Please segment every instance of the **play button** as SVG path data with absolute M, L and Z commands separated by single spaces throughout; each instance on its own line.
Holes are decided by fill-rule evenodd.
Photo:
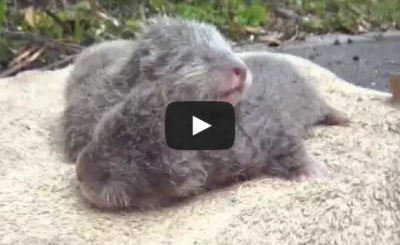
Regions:
M 201 101 L 180 101 L 171 103 L 166 107 L 165 122 L 165 139 L 169 148 L 177 150 L 220 150 L 229 149 L 234 144 L 235 134 L 235 115 L 233 106 L 229 103 L 225 102 Z
M 201 120 L 194 116 L 192 118 L 192 134 L 193 136 L 201 132 L 210 127 L 211 127 L 211 125 Z

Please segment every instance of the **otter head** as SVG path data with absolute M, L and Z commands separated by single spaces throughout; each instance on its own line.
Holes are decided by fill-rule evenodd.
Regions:
M 167 87 L 170 95 L 175 91 L 180 91 L 179 94 L 175 93 L 175 100 L 196 101 L 223 101 L 228 102 L 235 106 L 252 82 L 252 76 L 250 71 L 243 61 L 233 53 L 230 45 L 220 32 L 212 25 L 203 22 L 178 18 L 159 17 L 151 20 L 152 22 L 138 39 L 138 47 L 137 54 L 140 66 L 141 73 L 146 80 L 157 81 L 161 81 Z

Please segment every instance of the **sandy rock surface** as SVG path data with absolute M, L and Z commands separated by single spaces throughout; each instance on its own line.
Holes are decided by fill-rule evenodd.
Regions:
M 382 244 L 389 245 L 400 244 L 400 143 L 400 110 L 389 105 L 386 101 L 389 95 L 356 87 L 340 79 L 325 69 L 290 55 L 282 55 L 281 59 L 286 59 L 312 81 L 334 106 L 344 109 L 352 116 L 353 121 L 350 127 L 318 127 L 307 140 L 307 147 L 316 160 L 325 162 L 329 166 L 330 174 L 324 178 L 299 183 L 269 178 L 263 178 L 236 185 L 226 189 L 208 193 L 174 207 L 142 213 L 132 212 L 106 213 L 92 208 L 77 195 L 74 165 L 64 163 L 57 141 L 57 121 L 63 105 L 62 95 L 66 76 L 71 67 L 56 71 L 46 72 L 31 71 L 22 73 L 14 77 L 0 80 L 0 244 L 27 245 L 64 244 L 85 245 L 89 244 L 116 245 L 144 244 L 148 245 L 163 244 L 179 245 L 202 244 L 234 245 L 283 244 Z

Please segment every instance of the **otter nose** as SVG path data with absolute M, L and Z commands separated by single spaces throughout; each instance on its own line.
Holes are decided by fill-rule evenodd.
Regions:
M 233 74 L 240 79 L 239 80 L 240 85 L 244 85 L 245 81 L 246 81 L 247 73 L 247 69 L 243 67 L 237 67 L 233 68 Z

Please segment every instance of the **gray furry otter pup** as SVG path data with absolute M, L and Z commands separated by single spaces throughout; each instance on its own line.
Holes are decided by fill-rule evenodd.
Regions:
M 265 51 L 255 51 L 251 52 L 244 52 L 235 54 L 244 61 L 251 71 L 253 79 L 253 86 L 247 92 L 248 96 L 253 97 L 257 95 L 273 97 L 277 99 L 265 101 L 270 107 L 279 108 L 290 114 L 291 118 L 303 126 L 307 129 L 315 125 L 346 125 L 350 123 L 350 118 L 343 112 L 329 105 L 311 85 L 310 81 L 313 77 L 306 74 L 301 74 L 296 68 L 293 63 L 287 60 L 288 54 L 276 53 Z M 260 90 L 268 90 L 268 94 L 262 94 Z M 304 58 L 297 57 L 300 60 Z
M 68 78 L 65 94 L 65 111 L 62 118 L 64 137 L 64 151 L 68 161 L 75 162 L 79 153 L 91 139 L 94 127 L 100 120 L 103 113 L 109 110 L 123 99 L 133 86 L 144 81 L 158 81 L 168 74 L 175 74 L 174 78 L 181 82 L 194 80 L 214 80 L 211 84 L 198 82 L 199 86 L 211 86 L 220 98 L 235 105 L 240 98 L 243 91 L 251 82 L 251 75 L 243 61 L 234 55 L 230 46 L 214 26 L 195 21 L 190 21 L 179 18 L 157 17 L 150 20 L 151 24 L 147 25 L 141 36 L 135 42 L 126 40 L 109 41 L 94 45 L 84 50 L 75 61 L 75 65 Z
M 293 119 L 283 104 L 279 104 L 280 97 L 261 82 L 256 89 L 258 93 L 248 93 L 237 108 L 238 113 L 235 144 L 232 149 L 221 151 L 175 151 L 168 148 L 165 143 L 164 132 L 164 113 L 167 105 L 174 101 L 228 101 L 235 106 L 251 82 L 251 74 L 244 63 L 233 54 L 228 44 L 214 27 L 200 22 L 177 19 L 167 19 L 152 25 L 154 29 L 150 28 L 137 43 L 137 47 L 132 43 L 121 41 L 120 47 L 114 47 L 115 52 L 120 51 L 123 55 L 124 45 L 131 46 L 134 51 L 131 56 L 118 59 L 122 63 L 111 62 L 97 70 L 81 71 L 85 64 L 77 61 L 69 83 L 69 93 L 74 95 L 64 115 L 66 119 L 65 131 L 78 137 L 81 126 L 91 125 L 93 129 L 86 127 L 86 144 L 75 148 L 78 156 L 76 169 L 82 193 L 92 203 L 101 208 L 110 209 L 133 207 L 144 209 L 158 207 L 203 191 L 232 183 L 239 177 L 249 178 L 265 173 L 291 178 L 310 176 L 323 172 L 323 165 L 314 163 L 305 150 L 302 138 L 305 126 Z M 73 137 L 66 137 L 66 145 L 74 146 Z M 136 59 L 140 60 L 138 69 L 130 67 L 132 63 L 137 63 Z M 98 71 L 117 70 L 112 75 Z M 109 57 L 103 48 L 104 62 Z M 125 72 L 119 73 L 118 68 Z M 163 31 L 159 36 L 161 26 Z M 184 39 L 177 39 L 183 35 Z

